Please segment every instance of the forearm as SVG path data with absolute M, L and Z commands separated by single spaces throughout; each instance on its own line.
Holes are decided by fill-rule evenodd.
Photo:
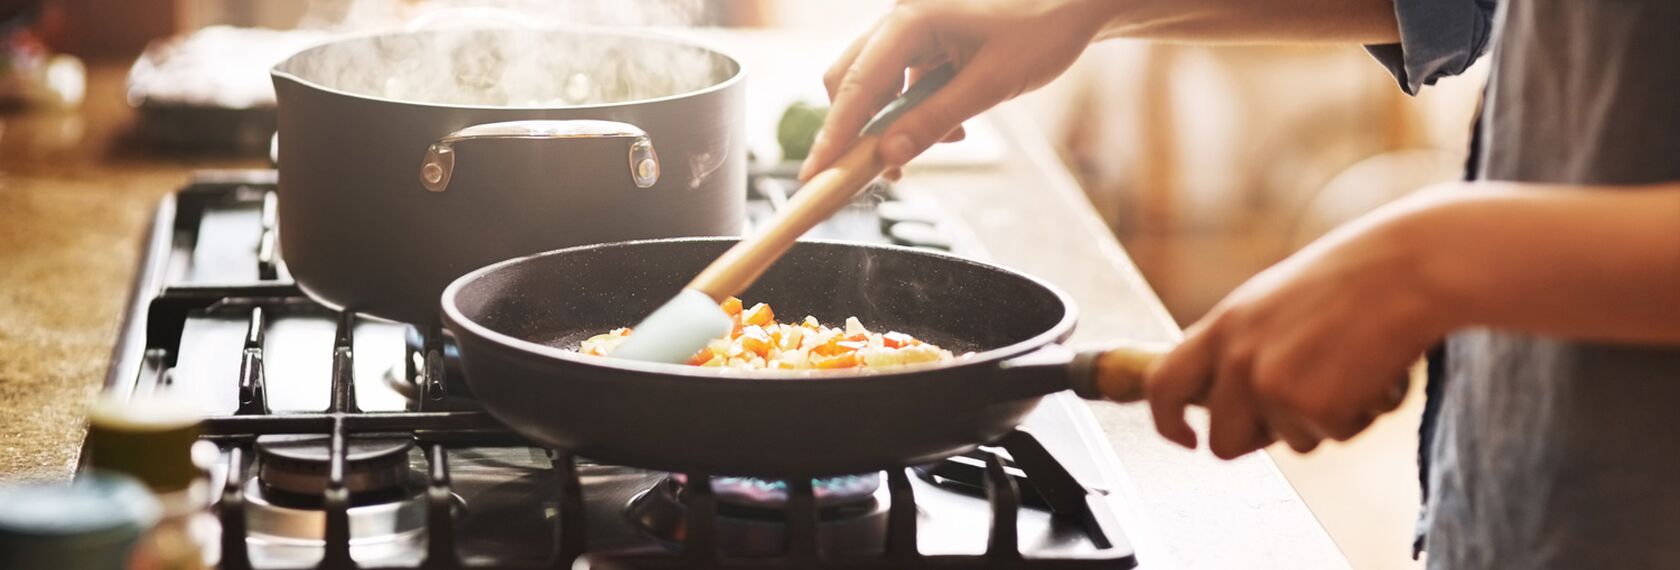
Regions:
M 1629 343 L 1680 344 L 1680 184 L 1608 189 L 1557 186 L 1544 188 L 1508 183 L 1481 183 L 1469 191 L 1444 194 L 1418 210 L 1405 230 L 1423 245 L 1418 261 L 1423 283 L 1437 293 L 1447 328 L 1482 326 L 1559 337 Z
M 1313 42 L 1375 44 L 1395 43 L 1399 41 L 1393 0 L 1094 0 L 1103 3 L 1111 17 L 1098 38 L 1127 37 L 1174 41 L 1228 43 L 1290 43 Z

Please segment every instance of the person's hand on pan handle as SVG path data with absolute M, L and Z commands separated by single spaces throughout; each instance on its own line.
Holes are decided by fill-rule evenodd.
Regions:
M 849 46 L 822 77 L 833 105 L 800 173 L 804 181 L 840 156 L 851 144 L 867 121 L 905 89 L 907 71 L 913 80 L 921 72 L 947 62 L 960 69 L 948 86 L 892 125 L 883 136 L 879 154 L 889 168 L 889 177 L 896 177 L 896 169 L 940 140 L 960 140 L 962 122 L 997 104 L 1045 84 L 1067 69 L 1110 20 L 1117 3 L 1098 0 L 1053 0 L 1045 2 L 1024 2 L 1017 0 L 902 0 L 885 16 Z
M 1340 228 L 1242 284 L 1187 330 L 1184 342 L 1153 364 L 1142 385 L 1159 432 L 1171 441 L 1194 448 L 1198 438 L 1184 418 L 1189 404 L 1206 406 L 1210 417 L 1207 445 L 1216 456 L 1229 459 L 1260 449 L 1281 438 L 1299 452 L 1311 451 L 1322 439 L 1347 440 L 1367 428 L 1377 416 L 1397 408 L 1406 392 L 1409 367 L 1429 348 L 1456 326 L 1439 289 L 1420 275 L 1427 263 L 1412 216 L 1423 200 L 1402 201 Z

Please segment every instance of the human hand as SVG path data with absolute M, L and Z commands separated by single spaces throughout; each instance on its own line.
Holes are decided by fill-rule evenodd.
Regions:
M 1144 382 L 1158 431 L 1170 440 L 1193 449 L 1198 438 L 1183 417 L 1187 404 L 1202 403 L 1211 415 L 1208 445 L 1215 455 L 1229 459 L 1257 450 L 1281 438 L 1299 452 L 1308 452 L 1326 437 L 1344 441 L 1366 428 L 1378 415 L 1395 409 L 1405 394 L 1408 368 L 1426 349 L 1459 324 L 1452 319 L 1455 312 L 1424 270 L 1431 258 L 1451 255 L 1450 248 L 1435 247 L 1428 238 L 1427 215 L 1433 200 L 1426 192 L 1343 226 L 1241 285 L 1191 328 L 1180 346 L 1161 360 Z
M 947 86 L 890 126 L 883 135 L 879 153 L 891 171 L 942 139 L 961 139 L 961 122 L 997 104 L 1045 84 L 1067 69 L 1107 22 L 1111 3 L 1089 0 L 1056 0 L 1048 2 L 1026 2 L 1018 0 L 902 0 L 870 30 L 855 40 L 823 76 L 833 106 L 801 170 L 800 180 L 809 179 L 848 149 L 868 120 L 904 90 L 907 71 L 913 82 L 921 72 L 952 62 L 960 71 Z

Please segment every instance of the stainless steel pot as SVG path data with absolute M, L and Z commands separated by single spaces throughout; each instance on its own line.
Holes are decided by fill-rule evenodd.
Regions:
M 401 321 L 429 324 L 437 319 L 439 293 L 457 276 L 498 260 L 574 245 L 660 237 L 734 235 L 742 230 L 746 177 L 742 67 L 730 57 L 682 39 L 645 32 L 594 30 L 459 29 L 377 34 L 343 39 L 302 51 L 276 66 L 272 72 L 279 104 L 279 225 L 282 257 L 299 285 L 322 304 Z

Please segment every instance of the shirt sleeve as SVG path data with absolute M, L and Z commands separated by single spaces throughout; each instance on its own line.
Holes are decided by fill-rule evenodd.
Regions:
M 1488 50 L 1492 34 L 1493 18 L 1497 0 L 1394 0 L 1401 42 L 1397 44 L 1367 45 L 1366 50 L 1395 77 L 1404 92 L 1415 95 L 1424 85 L 1433 85 L 1439 78 L 1462 73 Z

